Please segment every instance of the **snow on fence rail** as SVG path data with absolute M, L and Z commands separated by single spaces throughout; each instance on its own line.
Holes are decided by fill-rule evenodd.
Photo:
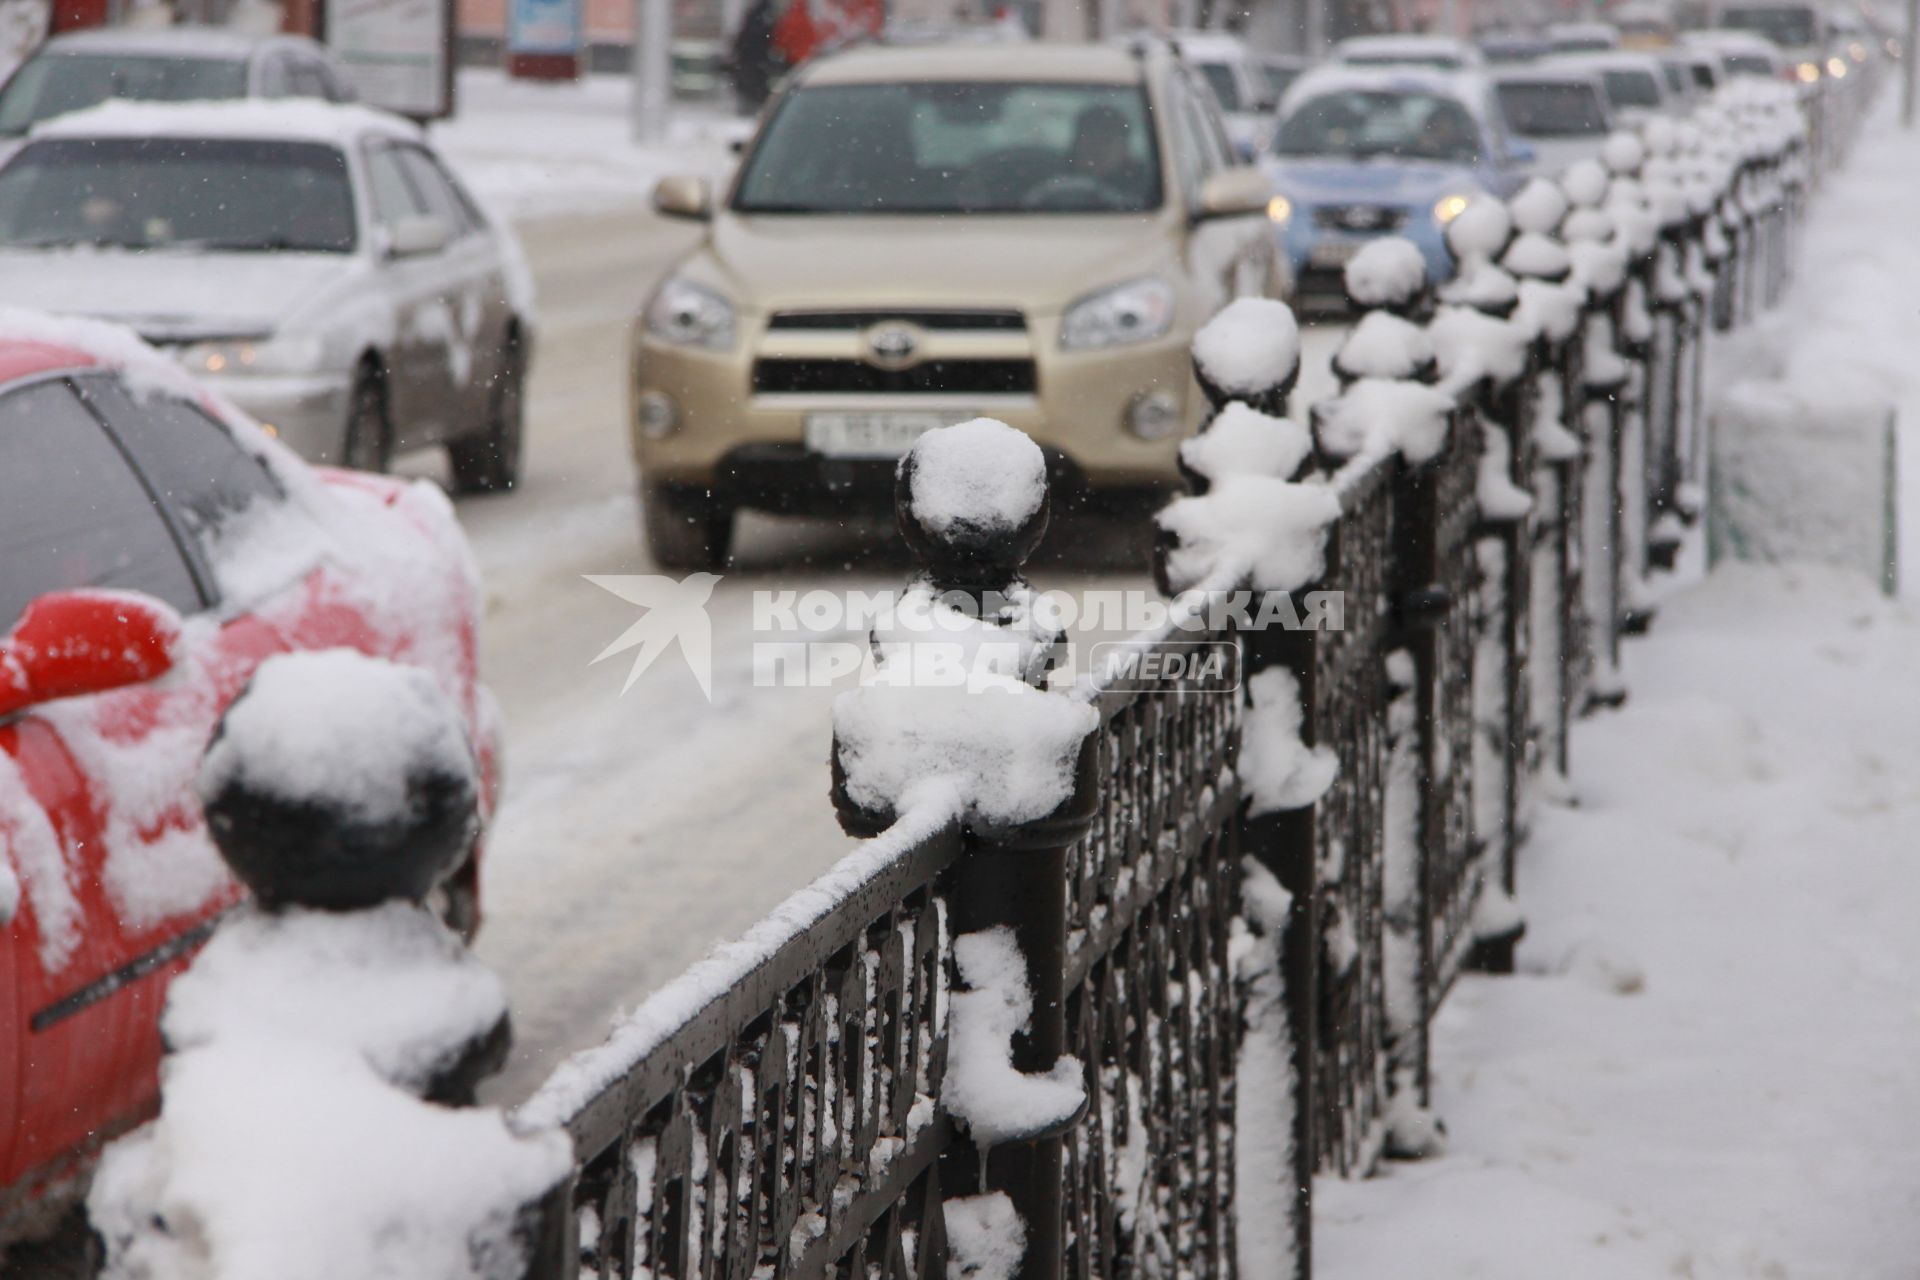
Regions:
M 1707 325 L 1733 326 L 1778 292 L 1809 172 L 1806 126 L 1791 98 L 1758 88 L 1729 91 L 1695 125 L 1620 136 L 1596 162 L 1455 220 L 1460 278 L 1434 290 L 1404 243 L 1385 239 L 1353 260 L 1348 289 L 1364 313 L 1335 362 L 1343 389 L 1302 423 L 1283 418 L 1298 370 L 1298 340 L 1284 307 L 1236 302 L 1196 341 L 1196 373 L 1216 412 L 1181 454 L 1192 491 L 1159 515 L 1154 571 L 1179 621 L 1130 642 L 1136 656 L 1204 642 L 1235 654 L 1237 683 L 1185 666 L 1159 683 L 1100 675 L 1058 688 L 1021 568 L 1046 527 L 1049 498 L 1037 448 L 999 423 L 976 422 L 924 436 L 897 481 L 902 532 L 926 568 L 914 588 L 966 618 L 974 688 L 925 688 L 887 678 L 912 644 L 876 635 L 880 677 L 837 702 L 832 792 L 845 829 L 864 839 L 834 870 L 642 1005 L 606 1043 L 570 1058 L 512 1118 L 519 1134 L 570 1137 L 576 1164 L 517 1232 L 537 1280 L 824 1277 L 1020 1280 L 1310 1276 L 1312 1179 L 1436 1151 L 1443 1133 L 1427 1107 L 1430 1021 L 1463 969 L 1508 970 L 1521 929 L 1513 867 L 1534 793 L 1561 784 L 1572 714 L 1617 700 L 1619 637 L 1650 619 L 1645 582 L 1700 510 L 1699 352 Z M 1337 618 L 1298 608 L 1308 592 L 1340 592 Z

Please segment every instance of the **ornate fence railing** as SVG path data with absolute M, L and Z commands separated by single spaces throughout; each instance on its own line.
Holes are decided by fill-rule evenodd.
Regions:
M 1554 233 L 1574 267 L 1541 267 L 1507 303 L 1483 308 L 1524 350 L 1522 371 L 1410 369 L 1452 398 L 1439 446 L 1330 448 L 1324 424 L 1309 462 L 1271 482 L 1333 495 L 1313 581 L 1276 585 L 1224 551 L 1188 607 L 1190 624 L 1135 639 L 1140 653 L 1205 643 L 1231 647 L 1241 680 L 1230 690 L 1184 677 L 1147 684 L 1085 682 L 1070 694 L 1096 713 L 1065 800 L 1038 821 L 981 823 L 958 792 L 894 817 L 854 803 L 836 756 L 836 796 L 849 831 L 875 837 L 754 932 L 652 999 L 613 1040 L 570 1061 L 518 1115 L 521 1126 L 563 1125 L 574 1139 L 579 1167 L 554 1204 L 566 1240 L 535 1259 L 543 1278 L 937 1277 L 977 1267 L 980 1236 L 1014 1240 L 1023 1279 L 1311 1274 L 1311 1187 L 1315 1174 L 1365 1175 L 1383 1155 L 1418 1155 L 1429 1147 L 1427 1025 L 1464 968 L 1507 969 L 1522 926 L 1511 900 L 1532 797 L 1568 771 L 1570 720 L 1619 698 L 1619 638 L 1647 621 L 1646 574 L 1671 565 L 1677 531 L 1698 514 L 1701 480 L 1700 352 L 1708 329 L 1736 326 L 1781 292 L 1788 229 L 1802 205 L 1807 145 L 1758 97 L 1728 104 L 1719 141 L 1648 135 L 1595 180 L 1569 181 Z M 1053 1121 L 984 1143 L 950 1105 L 951 1004 L 963 993 L 955 942 L 1006 928 L 1015 940 L 1032 1003 L 1009 1047 L 1012 1070 L 1038 1079 L 1071 1060 L 1085 1100 Z M 1280 805 L 1260 801 L 1247 766 L 1271 689 L 1292 700 L 1291 751 L 1331 753 L 1338 771 Z M 1260 629 L 1198 617 L 1198 602 L 1234 590 L 1265 596 L 1339 592 L 1339 627 Z M 1407 293 L 1383 304 L 1418 325 L 1434 301 Z M 1285 403 L 1291 375 L 1244 395 L 1267 410 Z M 1573 300 L 1558 325 L 1527 309 L 1549 295 Z M 933 564 L 933 579 L 966 579 L 953 563 Z M 988 558 L 1018 569 L 1017 547 Z

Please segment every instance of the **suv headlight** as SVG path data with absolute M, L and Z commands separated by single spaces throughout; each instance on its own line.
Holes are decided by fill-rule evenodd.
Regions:
M 1171 328 L 1175 307 L 1174 289 L 1166 281 L 1150 278 L 1128 282 L 1084 297 L 1070 306 L 1061 318 L 1060 345 L 1063 350 L 1091 350 L 1145 342 L 1164 336 Z
M 279 375 L 315 373 L 321 368 L 325 346 L 318 335 L 295 336 L 196 342 L 188 345 L 179 352 L 178 359 L 192 374 L 199 375 L 232 376 L 250 374 Z
M 1467 209 L 1471 202 L 1471 196 L 1456 193 L 1444 196 L 1436 202 L 1433 208 L 1433 216 L 1443 226 L 1447 225 Z
M 735 312 L 731 303 L 714 291 L 675 276 L 663 284 L 646 307 L 643 321 L 646 333 L 665 343 L 724 351 L 732 348 L 735 331 Z

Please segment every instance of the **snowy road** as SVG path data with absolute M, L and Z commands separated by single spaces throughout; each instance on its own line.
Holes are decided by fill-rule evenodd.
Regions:
M 507 792 L 484 867 L 487 922 L 478 950 L 507 980 L 517 1029 L 515 1058 L 490 1090 L 500 1100 L 524 1095 L 568 1051 L 599 1040 L 610 1020 L 723 939 L 736 935 L 832 862 L 846 848 L 828 801 L 831 689 L 755 688 L 747 637 L 756 587 L 885 589 L 899 585 L 909 566 L 890 527 L 745 520 L 734 567 L 713 594 L 714 667 L 711 705 L 677 654 L 652 666 L 624 697 L 625 660 L 588 665 L 639 613 L 581 576 L 654 572 L 640 545 L 633 473 L 622 423 L 626 319 L 695 232 L 634 210 L 522 224 L 540 295 L 540 344 L 530 402 L 527 473 L 519 491 L 460 504 L 487 582 L 486 678 L 502 704 L 508 747 Z M 1059 526 L 1032 571 L 1041 586 L 1144 585 L 1140 547 L 1109 527 Z M 1326 339 L 1309 339 L 1310 367 L 1324 370 Z M 421 456 L 406 469 L 432 475 L 439 459 Z

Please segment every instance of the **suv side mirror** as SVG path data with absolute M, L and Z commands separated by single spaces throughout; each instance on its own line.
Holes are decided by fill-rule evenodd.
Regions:
M 1243 166 L 1216 172 L 1203 183 L 1192 217 L 1195 221 L 1248 215 L 1263 212 L 1274 193 L 1265 172 L 1255 167 Z
M 182 622 L 175 611 L 158 600 L 131 592 L 77 590 L 47 593 L 32 600 L 0 645 L 0 718 L 51 700 L 113 690 L 157 678 L 173 668 L 181 638 Z
M 454 228 L 446 218 L 436 215 L 410 215 L 396 220 L 389 232 L 387 243 L 387 256 L 398 258 L 436 253 L 447 247 L 454 239 Z
M 712 195 L 709 183 L 703 178 L 680 175 L 662 178 L 655 186 L 652 198 L 653 208 L 664 216 L 694 220 L 706 220 L 712 214 Z

